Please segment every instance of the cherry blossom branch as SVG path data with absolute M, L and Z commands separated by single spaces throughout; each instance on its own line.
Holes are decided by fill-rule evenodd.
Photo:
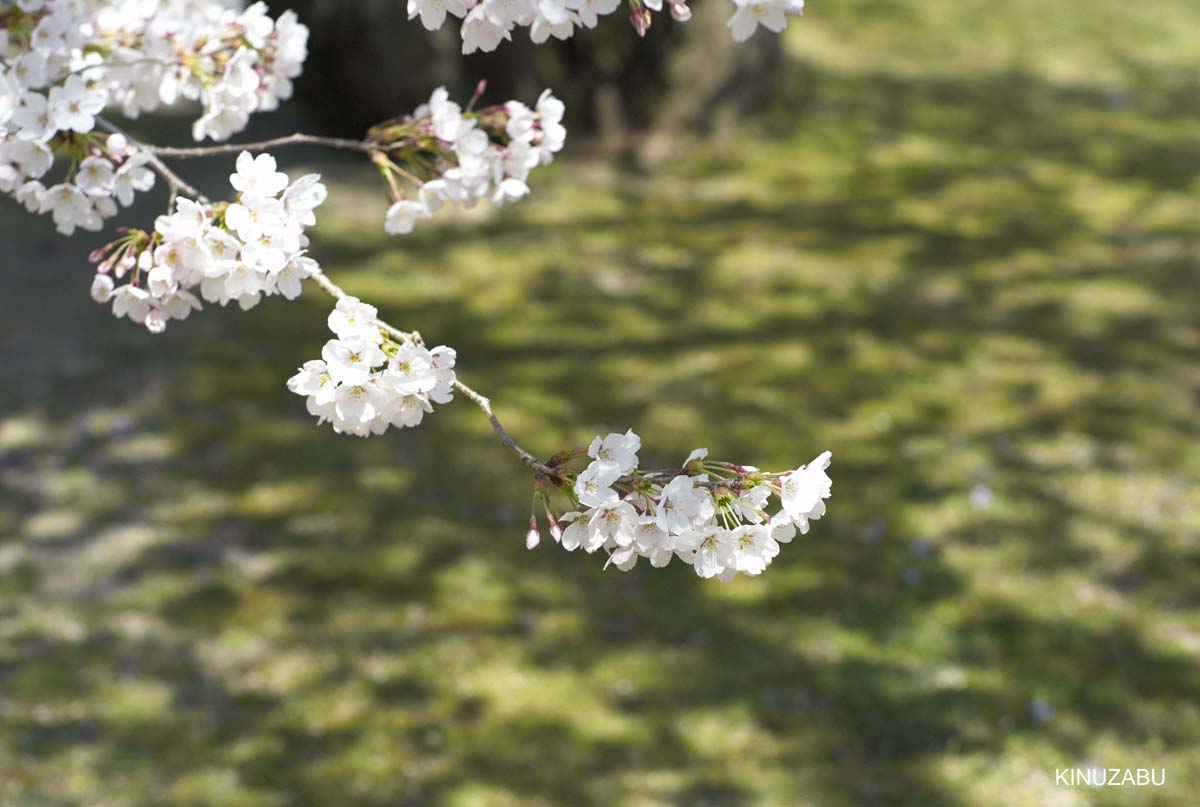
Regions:
M 309 254 L 308 229 L 329 192 L 316 173 L 291 179 L 267 150 L 296 144 L 361 153 L 377 167 L 391 201 L 383 223 L 388 235 L 405 235 L 448 203 L 468 208 L 484 198 L 499 206 L 525 197 L 529 171 L 552 161 L 565 142 L 564 105 L 547 89 L 532 108 L 516 100 L 477 110 L 483 82 L 463 109 L 440 87 L 413 114 L 388 119 L 354 140 L 297 133 L 252 143 L 221 144 L 246 126 L 252 113 L 273 109 L 288 96 L 307 53 L 308 30 L 290 10 L 272 20 L 262 2 L 233 13 L 225 0 L 160 0 L 148 19 L 144 0 L 0 3 L 0 190 L 35 213 L 50 214 L 60 234 L 97 230 L 161 177 L 169 191 L 168 209 L 149 230 L 121 227 L 115 239 L 91 252 L 93 299 L 155 334 L 210 303 L 251 309 L 267 296 L 300 297 L 307 278 L 337 301 L 326 322 L 334 336 L 286 382 L 290 392 L 305 397 L 308 413 L 340 434 L 364 437 L 415 426 L 458 392 L 481 409 L 499 439 L 535 476 L 526 547 L 538 546 L 540 509 L 563 549 L 604 553 L 610 566 L 629 571 L 641 556 L 658 568 L 678 557 L 706 579 L 760 574 L 788 541 L 825 513 L 830 453 L 784 474 L 707 458 L 707 449 L 695 449 L 682 464 L 659 470 L 639 470 L 640 437 L 631 430 L 597 437 L 587 446 L 561 451 L 543 461 L 516 443 L 495 414 L 490 399 L 457 379 L 457 352 L 446 344 L 426 349 L 420 333 L 403 331 L 378 319 L 378 309 L 345 293 Z M 409 0 L 409 13 L 434 29 L 450 15 L 461 16 L 464 51 L 494 49 L 516 26 L 529 26 L 533 41 L 566 37 L 619 5 L 543 2 L 531 16 L 525 3 L 449 4 L 439 0 Z M 181 148 L 139 143 L 100 114 L 117 107 L 131 117 L 179 98 L 199 100 L 204 111 L 191 128 L 196 142 L 210 137 L 217 145 Z M 212 202 L 164 161 L 237 154 L 233 198 Z M 729 25 L 736 40 L 746 39 L 761 25 L 778 33 L 803 7 L 803 0 L 737 0 Z M 629 0 L 631 17 L 640 34 L 650 25 L 650 0 Z M 147 54 L 174 54 L 170 71 L 128 70 L 138 63 L 161 63 Z M 676 20 L 690 17 L 687 0 L 665 0 Z M 550 498 L 555 490 L 573 509 L 558 513 Z M 97 55 L 111 54 L 122 61 L 95 62 Z M 66 171 L 49 174 L 60 158 Z
M 552 467 L 540 461 L 536 457 L 516 443 L 507 432 L 491 408 L 490 399 L 461 382 L 456 380 L 454 384 L 456 389 L 477 404 L 489 420 L 497 434 L 502 444 L 514 452 L 521 461 L 527 466 L 541 474 L 554 478 L 560 478 L 566 469 L 559 467 Z
M 348 296 L 346 292 L 330 279 L 320 268 L 313 270 L 311 277 L 320 287 L 334 298 L 339 300 Z M 381 320 L 377 320 L 379 327 L 400 342 L 409 341 L 422 345 L 423 341 L 419 332 L 405 332 Z
M 233 145 L 229 144 L 191 148 L 160 147 L 138 141 L 112 122 L 102 117 L 97 117 L 97 125 L 109 132 L 123 136 L 147 155 L 147 164 L 167 182 L 173 196 L 180 191 L 203 203 L 210 203 L 208 198 L 169 167 L 161 158 L 189 159 L 252 151 L 262 151 L 281 146 L 301 144 L 314 145 L 335 149 L 356 151 L 373 156 L 380 153 L 381 145 L 370 141 L 356 141 L 297 133 L 287 136 L 254 143 Z M 489 397 L 455 379 L 454 388 L 475 403 L 489 420 L 501 443 L 516 455 L 521 462 L 539 474 L 559 479 L 566 473 L 566 469 L 546 464 L 516 442 L 507 431 L 493 410 Z M 309 277 L 324 291 L 337 300 L 348 297 L 347 293 L 319 268 L 313 267 Z M 404 331 L 382 320 L 377 320 L 378 327 L 397 341 L 423 345 L 421 333 Z
M 143 58 L 130 61 L 119 62 L 110 62 L 88 63 L 62 74 L 62 79 L 72 75 L 81 75 L 85 73 L 115 68 L 119 69 L 149 65 L 170 68 L 178 67 L 178 62 L 153 58 Z
M 210 146 L 178 148 L 174 147 L 144 146 L 149 151 L 157 156 L 181 159 L 201 158 L 229 154 L 237 154 L 243 151 L 259 152 L 278 147 L 294 145 L 314 145 L 340 150 L 349 150 L 369 154 L 380 150 L 381 146 L 370 141 L 361 141 L 299 133 L 257 142 L 239 144 L 219 144 Z
M 200 202 L 207 203 L 211 200 L 180 176 L 155 155 L 155 150 L 137 141 L 117 126 L 103 117 L 96 117 L 96 124 L 101 128 L 111 133 L 120 135 L 146 152 L 148 158 L 146 163 L 167 182 L 173 196 L 179 192 L 183 192 Z
M 560 477 L 565 469 L 552 467 L 542 462 L 535 456 L 515 442 L 504 427 L 492 409 L 490 399 L 462 382 L 456 380 L 453 387 L 478 405 L 488 419 L 502 444 L 511 450 L 525 465 L 542 474 L 552 477 Z M 319 268 L 314 270 L 311 278 L 325 291 L 338 300 L 349 296 Z M 404 332 L 382 320 L 376 320 L 377 324 L 387 333 L 401 341 L 409 341 L 419 344 L 423 343 L 419 332 Z

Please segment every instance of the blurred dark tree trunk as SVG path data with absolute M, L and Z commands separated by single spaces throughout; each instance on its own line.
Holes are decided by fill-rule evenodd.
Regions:
M 513 98 L 531 101 L 547 86 L 568 103 L 568 126 L 577 134 L 593 133 L 608 145 L 620 145 L 633 135 L 676 130 L 705 131 L 727 119 L 751 113 L 770 97 L 780 58 L 779 38 L 763 32 L 741 46 L 733 43 L 724 24 L 729 11 L 725 2 L 701 0 L 690 23 L 679 24 L 660 12 L 644 40 L 634 35 L 623 9 L 602 20 L 598 29 L 579 31 L 572 39 L 533 46 L 525 30 L 514 31 L 512 40 L 490 54 L 461 55 L 458 26 L 448 22 L 440 31 L 426 32 L 418 21 L 407 21 L 404 0 L 274 0 L 275 11 L 293 7 L 312 30 L 309 61 L 297 87 L 297 101 L 331 133 L 355 137 L 375 122 L 416 107 L 438 84 L 447 86 L 455 97 L 467 98 L 480 77 L 488 80 L 487 103 Z

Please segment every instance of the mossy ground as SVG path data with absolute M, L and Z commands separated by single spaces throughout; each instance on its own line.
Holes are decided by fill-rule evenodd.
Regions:
M 761 578 L 722 586 L 698 580 L 687 567 L 602 572 L 600 558 L 522 547 L 530 481 L 468 401 L 442 408 L 419 429 L 363 442 L 316 428 L 282 381 L 323 344 L 327 301 L 314 291 L 295 304 L 272 300 L 251 314 L 213 309 L 153 339 L 87 301 L 86 236 L 69 242 L 5 209 L 0 308 L 0 803 L 15 805 L 719 805 L 1187 805 L 1200 793 L 1200 181 L 1200 12 L 1192 2 L 842 2 L 816 4 L 788 31 L 786 91 L 763 121 L 697 145 L 646 174 L 567 158 L 536 177 L 527 203 L 427 226 L 408 239 L 386 240 L 370 177 L 342 164 L 323 167 L 336 187 L 316 232 L 316 250 L 330 274 L 401 324 L 459 348 L 461 377 L 489 394 L 512 433 L 543 456 L 616 428 L 641 432 L 648 464 L 668 463 L 705 444 L 719 457 L 781 469 L 833 450 L 831 511 Z M 1165 788 L 1059 788 L 1053 770 L 1091 765 L 1167 768 Z

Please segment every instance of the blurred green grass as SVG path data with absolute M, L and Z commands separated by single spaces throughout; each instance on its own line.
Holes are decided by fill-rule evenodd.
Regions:
M 707 585 L 683 567 L 602 572 L 599 559 L 521 545 L 530 481 L 467 401 L 441 409 L 419 429 L 363 442 L 316 429 L 282 381 L 323 343 L 326 300 L 312 291 L 294 305 L 272 300 L 250 315 L 213 309 L 153 339 L 87 301 L 86 238 L 67 243 L 6 209 L 0 311 L 0 480 L 0 803 L 16 805 L 1009 805 L 1188 805 L 1200 789 L 1200 446 L 1196 415 L 1200 378 L 1200 182 L 1200 9 L 1178 0 L 1147 9 L 1122 3 L 856 2 L 814 5 L 788 34 L 789 65 L 777 107 L 760 122 L 704 140 L 644 174 L 568 158 L 538 176 L 526 204 L 444 220 L 403 241 L 385 239 L 371 177 L 342 162 L 323 167 L 336 187 L 316 232 L 316 250 L 330 274 L 399 323 L 459 348 L 461 376 L 490 395 L 513 434 L 543 456 L 614 428 L 640 431 L 652 466 L 705 444 L 719 456 L 779 469 L 834 450 L 831 513 L 759 579 Z M 1166 767 L 1166 788 L 1056 788 L 1055 767 Z

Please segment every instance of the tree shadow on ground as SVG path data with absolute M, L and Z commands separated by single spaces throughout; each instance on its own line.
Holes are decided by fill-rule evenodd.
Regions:
M 466 402 L 439 410 L 419 431 L 356 442 L 315 428 L 281 383 L 289 369 L 318 352 L 326 303 L 312 294 L 289 306 L 271 301 L 253 316 L 212 310 L 152 340 L 80 303 L 83 245 L 60 246 L 36 230 L 15 240 L 14 255 L 46 269 L 4 277 L 1 355 L 25 383 L 0 391 L 0 560 L 1 797 L 17 803 L 81 804 L 100 793 L 111 804 L 857 804 L 942 805 L 1004 802 L 1006 785 L 979 772 L 1019 777 L 1030 801 L 1052 792 L 1047 772 L 1110 754 L 1171 765 L 1170 798 L 1196 790 L 1200 687 L 1196 671 L 1197 393 L 1200 389 L 1194 205 L 1183 200 L 1200 160 L 1194 87 L 1177 76 L 1126 66 L 1136 92 L 1117 103 L 1103 87 L 1062 87 L 1022 72 L 931 79 L 799 65 L 801 114 L 772 120 L 749 153 L 702 149 L 648 177 L 590 172 L 549 179 L 544 198 L 485 222 L 436 226 L 402 244 L 382 240 L 357 205 L 329 209 L 316 245 L 329 272 L 402 323 L 459 348 L 464 376 L 493 396 L 510 427 L 543 456 L 618 426 L 642 433 L 647 465 L 670 463 L 698 444 L 731 459 L 782 469 L 832 447 L 836 485 L 830 513 L 759 579 L 719 588 L 681 568 L 602 572 L 600 559 L 520 546 L 529 481 Z M 45 327 L 47 298 L 71 328 Z

